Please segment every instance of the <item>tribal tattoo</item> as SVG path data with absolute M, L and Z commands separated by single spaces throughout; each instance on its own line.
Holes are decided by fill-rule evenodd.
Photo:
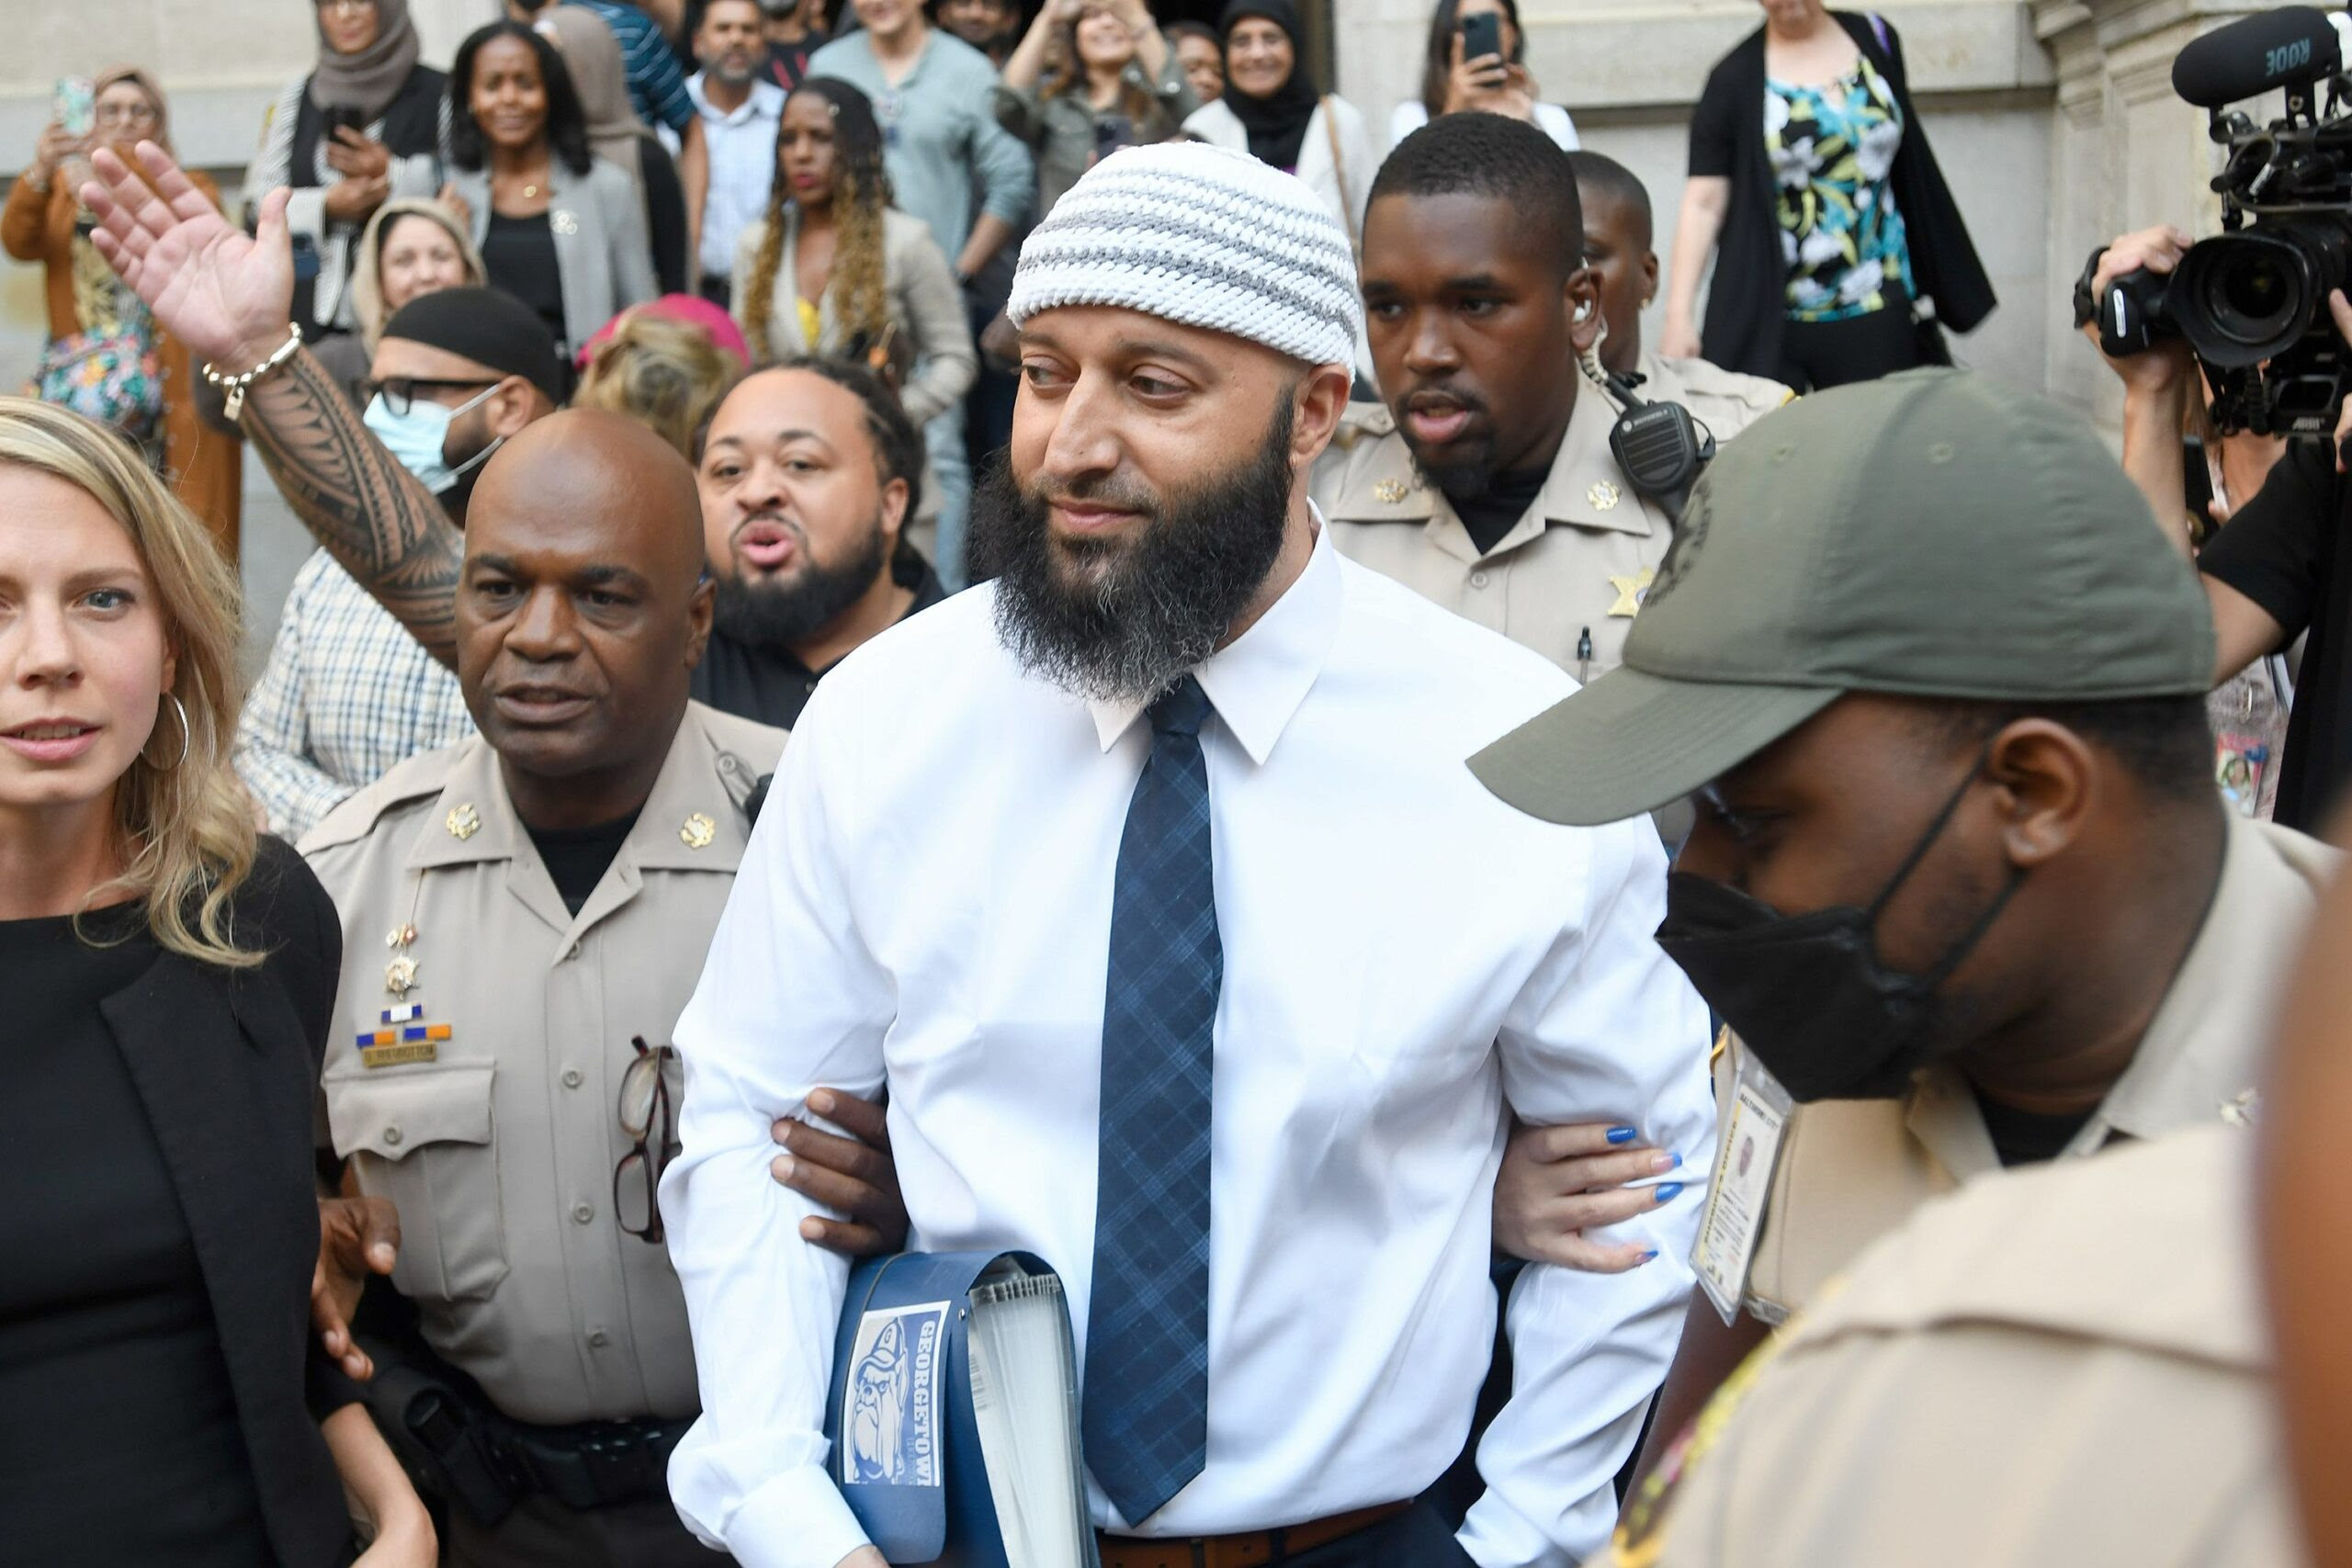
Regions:
M 455 668 L 454 605 L 462 557 L 462 537 L 430 492 L 396 461 L 368 429 L 334 378 L 305 349 L 249 390 L 241 427 L 304 526 L 438 661 Z

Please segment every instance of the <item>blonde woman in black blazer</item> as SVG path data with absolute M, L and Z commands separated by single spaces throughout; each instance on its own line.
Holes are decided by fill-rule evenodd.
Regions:
M 428 1568 L 435 1552 L 430 1520 L 349 1385 L 311 1337 L 309 1288 L 321 1238 L 311 1155 L 311 1111 L 339 964 L 339 922 L 321 886 L 288 848 L 256 836 L 227 757 L 235 720 L 235 581 L 201 527 L 117 437 L 67 412 L 23 400 L 0 398 L 0 964 L 11 1022 L 0 1043 L 13 1102 L 0 1186 L 0 1513 L 9 1561 L 216 1568 Z M 374 1543 L 360 1553 L 344 1487 L 367 1514 Z

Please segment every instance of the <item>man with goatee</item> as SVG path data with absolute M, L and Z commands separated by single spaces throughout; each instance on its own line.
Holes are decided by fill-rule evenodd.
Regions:
M 1672 1348 L 1697 1201 L 1670 1193 L 1614 1233 L 1660 1255 L 1624 1274 L 1532 1267 L 1511 1299 L 1517 1392 L 1479 1450 L 1487 1492 L 1457 1532 L 1420 1495 L 1461 1449 L 1493 1341 L 1488 1213 L 1505 1121 L 1609 1122 L 1665 1149 L 1710 1146 L 1705 1012 L 1649 936 L 1662 914 L 1663 855 L 1646 821 L 1566 829 L 1510 812 L 1477 786 L 1463 760 L 1571 689 L 1554 665 L 1339 557 L 1305 488 L 1346 401 L 1360 306 L 1347 237 L 1298 181 L 1242 154 L 1175 143 L 1119 152 L 1091 169 L 1024 245 L 1012 298 L 1023 376 L 1009 461 L 976 497 L 973 542 L 996 580 L 867 642 L 808 704 L 676 1039 L 689 1084 L 662 1207 L 695 1333 L 705 1414 L 672 1460 L 672 1492 L 692 1528 L 746 1563 L 816 1568 L 881 1563 L 832 1482 L 821 1429 L 847 1266 L 799 1238 L 810 1204 L 769 1179 L 771 1121 L 800 1114 L 819 1084 L 888 1094 L 889 1134 L 918 1249 L 1027 1248 L 1059 1272 L 1080 1336 L 1084 1448 L 1104 1568 L 1190 1557 L 1339 1568 L 1578 1562 L 1601 1543 L 1616 1507 L 1611 1485 Z

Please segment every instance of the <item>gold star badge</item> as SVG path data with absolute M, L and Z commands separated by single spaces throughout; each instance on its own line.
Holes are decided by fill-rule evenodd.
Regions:
M 469 840 L 481 829 L 481 822 L 476 808 L 469 803 L 463 803 L 452 808 L 445 819 L 446 829 L 453 837 L 462 841 Z
M 1629 618 L 1638 615 L 1645 597 L 1655 581 L 1655 569 L 1645 567 L 1637 573 L 1628 576 L 1610 575 L 1609 581 L 1619 595 L 1608 611 L 1609 616 Z
M 679 830 L 679 838 L 689 849 L 699 850 L 707 848 L 714 841 L 716 824 L 712 818 L 703 813 L 694 813 L 685 819 Z
M 404 996 L 417 987 L 419 965 L 416 960 L 403 953 L 388 963 L 385 972 L 385 988 L 388 994 L 397 998 Z
M 1596 510 L 1604 512 L 1616 508 L 1622 498 L 1622 493 L 1618 487 L 1609 480 L 1597 480 L 1589 487 L 1587 497 L 1589 503 Z
M 1408 491 L 1403 480 L 1393 478 L 1378 480 L 1374 487 L 1374 493 L 1380 502 L 1388 504 L 1401 503 Z

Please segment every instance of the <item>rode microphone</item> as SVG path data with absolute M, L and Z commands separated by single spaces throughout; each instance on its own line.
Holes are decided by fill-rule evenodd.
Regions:
M 2336 21 L 2315 6 L 2290 6 L 2252 15 L 2195 39 L 2179 51 L 2170 77 L 2176 95 L 2192 105 L 2215 110 L 2281 88 L 2326 80 L 2342 71 L 2344 47 Z

